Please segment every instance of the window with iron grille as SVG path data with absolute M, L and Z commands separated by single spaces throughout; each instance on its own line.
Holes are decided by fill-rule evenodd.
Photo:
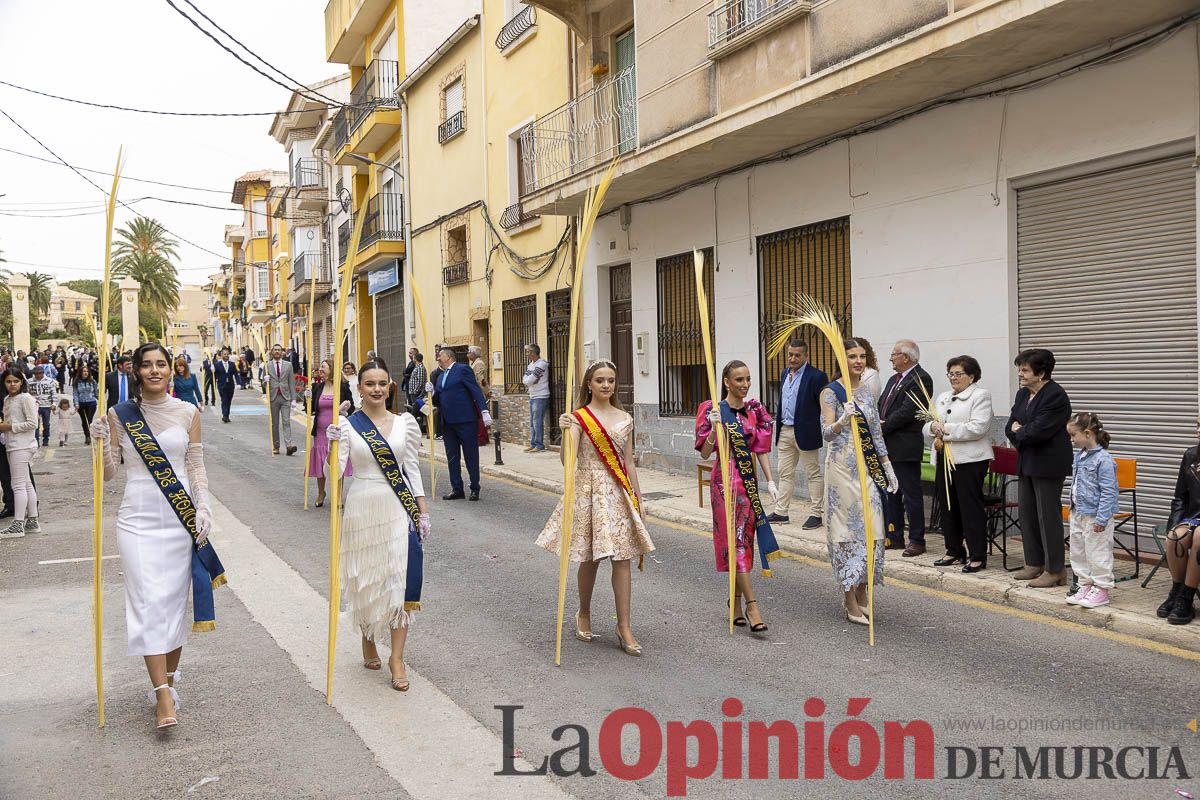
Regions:
M 527 389 L 522 380 L 528 361 L 524 354 L 524 345 L 537 342 L 537 309 L 536 294 L 502 301 L 503 348 L 505 392 L 509 394 L 526 393 Z
M 659 416 L 692 416 L 708 393 L 703 339 L 697 298 L 693 254 L 689 252 L 657 260 L 657 287 L 659 371 Z M 711 333 L 715 336 L 715 325 L 713 299 L 713 250 L 704 250 L 704 279 Z
M 550 363 L 550 404 L 548 416 L 549 420 L 557 420 L 559 416 L 566 411 L 568 392 L 573 390 L 566 385 L 567 370 L 571 357 L 569 350 L 569 329 L 571 309 L 571 288 L 565 288 L 546 293 L 547 347 L 545 356 Z M 560 444 L 561 431 L 556 424 L 547 428 L 547 435 L 553 444 Z
M 807 294 L 832 309 L 844 334 L 852 334 L 849 230 L 849 218 L 840 218 L 760 236 L 757 240 L 760 325 L 760 342 L 770 340 L 779 319 L 790 314 L 786 307 L 800 293 Z M 781 392 L 780 378 L 786 363 L 786 351 L 770 359 L 764 347 L 760 349 L 761 400 L 774 414 Z M 828 340 L 806 327 L 796 334 L 809 345 L 809 361 L 832 378 L 837 366 Z

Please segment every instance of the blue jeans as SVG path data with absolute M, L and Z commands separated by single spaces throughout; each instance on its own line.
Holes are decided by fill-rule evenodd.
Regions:
M 49 440 L 51 416 L 53 408 L 49 407 L 38 407 L 41 440 L 43 446 L 47 446 Z
M 549 404 L 549 397 L 543 398 L 530 398 L 531 448 L 544 448 L 544 423 Z

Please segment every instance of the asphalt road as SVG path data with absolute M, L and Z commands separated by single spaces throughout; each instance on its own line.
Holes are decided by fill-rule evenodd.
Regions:
M 218 592 L 219 631 L 192 637 L 184 662 L 182 726 L 169 738 L 153 735 L 141 660 L 125 657 L 120 561 L 105 561 L 107 728 L 98 732 L 90 663 L 90 563 L 38 564 L 90 555 L 90 483 L 85 452 L 78 443 L 35 465 L 48 534 L 0 544 L 0 798 L 348 798 L 573 796 L 583 798 L 665 797 L 669 762 L 676 791 L 687 763 L 713 776 L 686 782 L 687 796 L 703 798 L 828 797 L 1178 797 L 1176 789 L 1200 794 L 1200 737 L 1186 726 L 1200 711 L 1196 695 L 1197 662 L 974 601 L 884 585 L 877 592 L 876 646 L 868 647 L 865 629 L 846 623 L 829 569 L 807 561 L 777 560 L 773 580 L 755 579 L 768 634 L 726 633 L 723 577 L 714 572 L 710 537 L 673 526 L 650 525 L 658 550 L 634 580 L 634 622 L 645 656 L 629 658 L 616 645 L 611 591 L 602 567 L 592 616 L 601 640 L 587 645 L 571 637 L 572 577 L 561 668 L 553 665 L 557 559 L 532 544 L 558 498 L 547 493 L 484 477 L 482 502 L 434 502 L 434 533 L 426 548 L 423 610 L 409 638 L 408 661 L 417 681 L 406 695 L 388 691 L 386 677 L 352 663 L 357 643 L 343 631 L 334 708 L 322 697 L 325 620 L 312 609 L 328 593 L 328 508 L 303 510 L 302 457 L 269 456 L 265 413 L 250 392 L 240 392 L 233 424 L 205 416 L 206 462 L 225 528 L 213 540 L 255 563 L 226 562 L 232 589 Z M 746 754 L 736 757 L 736 725 L 791 720 L 800 732 L 801 776 L 824 758 L 824 779 L 780 779 L 775 747 L 768 751 L 769 780 L 747 778 Z M 602 722 L 624 706 L 646 709 L 658 722 L 643 729 L 643 747 L 660 731 L 664 749 L 640 754 L 657 767 L 635 781 L 615 778 L 602 759 Z M 499 706 L 515 706 L 513 748 L 532 765 L 586 736 L 590 777 L 463 777 L 460 784 L 437 781 L 501 771 L 508 758 Z M 914 744 L 902 753 L 884 732 L 912 720 L 928 722 L 934 778 L 916 780 Z M 1084 775 L 1095 757 L 1097 780 L 1056 778 L 1056 754 L 1071 774 L 1077 748 L 1111 748 L 1106 776 L 1104 750 L 1082 751 Z M 1126 775 L 1147 768 L 1154 748 L 1158 780 L 1121 779 L 1115 765 L 1123 747 Z M 873 764 L 873 737 L 883 740 L 881 763 L 862 780 L 847 779 L 861 759 Z M 629 727 L 620 741 L 625 763 L 639 762 L 637 728 Z M 867 724 L 842 728 L 851 698 L 870 698 L 852 713 Z M 578 747 L 559 758 L 564 772 L 578 770 Z M 885 760 L 903 761 L 904 779 L 885 776 Z M 738 698 L 744 710 L 722 713 L 726 698 Z M 1019 777 L 1046 764 L 1048 778 Z M 964 778 L 966 755 L 971 749 L 974 773 Z M 116 553 L 110 521 L 105 552 Z M 120 495 L 107 495 L 110 520 Z M 221 778 L 186 793 L 207 775 Z M 1035 762 L 1022 765 L 1018 746 Z

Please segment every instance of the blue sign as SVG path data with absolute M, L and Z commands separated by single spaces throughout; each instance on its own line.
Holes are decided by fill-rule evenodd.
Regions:
M 367 274 L 368 284 L 368 294 L 372 296 L 376 294 L 398 286 L 399 282 L 398 260 L 393 260 L 385 267 L 371 271 Z

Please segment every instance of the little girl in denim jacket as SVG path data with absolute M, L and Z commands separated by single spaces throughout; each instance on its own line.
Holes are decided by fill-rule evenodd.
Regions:
M 1079 586 L 1075 594 L 1068 596 L 1067 603 L 1089 608 L 1095 608 L 1110 603 L 1109 593 L 1114 584 L 1113 564 L 1114 518 L 1119 508 L 1119 490 L 1115 461 L 1107 449 L 1111 439 L 1097 416 L 1086 411 L 1074 415 L 1067 424 L 1073 446 L 1077 449 L 1074 456 L 1069 521 L 1071 566 Z

